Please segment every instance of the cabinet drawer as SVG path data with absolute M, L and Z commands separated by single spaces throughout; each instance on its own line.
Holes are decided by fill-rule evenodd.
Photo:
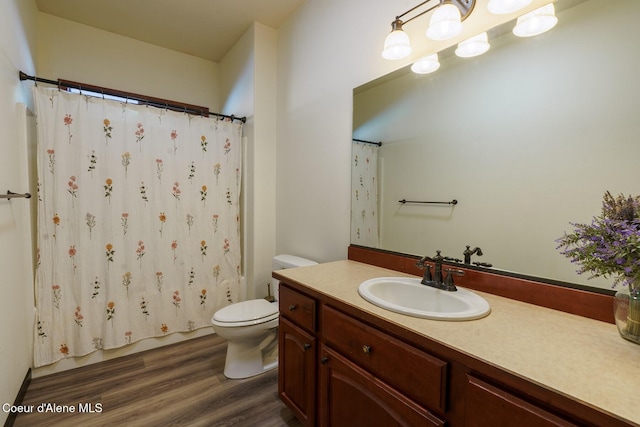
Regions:
M 423 352 L 407 344 L 334 309 L 323 305 L 323 337 L 326 343 L 359 365 L 420 404 L 441 413 L 445 413 L 447 363 Z
M 310 332 L 315 333 L 316 329 L 316 301 L 311 298 L 281 284 L 279 290 L 279 308 L 281 315 L 292 321 L 294 323 Z

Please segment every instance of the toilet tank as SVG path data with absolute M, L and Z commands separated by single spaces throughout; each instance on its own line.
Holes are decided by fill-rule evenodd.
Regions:
M 283 254 L 275 256 L 272 261 L 272 271 L 279 270 L 290 268 L 301 267 L 305 266 L 316 265 L 317 262 L 300 257 L 296 256 Z M 272 278 L 272 287 L 274 295 L 277 301 L 279 295 L 278 290 L 279 286 L 279 282 L 276 278 Z
M 292 268 L 305 266 L 316 265 L 317 263 L 313 261 L 303 258 L 296 256 L 283 254 L 275 256 L 272 261 L 272 270 L 279 270 L 288 268 Z

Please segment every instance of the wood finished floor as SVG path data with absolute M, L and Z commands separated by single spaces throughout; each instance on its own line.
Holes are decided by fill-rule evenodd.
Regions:
M 76 413 L 41 413 L 21 414 L 16 417 L 14 426 L 81 426 L 85 427 L 104 426 L 255 426 L 265 427 L 302 426 L 293 414 L 277 397 L 277 369 L 250 379 L 238 380 L 228 380 L 223 374 L 226 346 L 225 340 L 215 335 L 209 335 L 184 342 L 60 373 L 33 379 L 24 398 L 23 405 L 38 405 L 42 403 L 52 403 L 75 406 Z M 79 403 L 102 404 L 102 413 L 77 413 Z

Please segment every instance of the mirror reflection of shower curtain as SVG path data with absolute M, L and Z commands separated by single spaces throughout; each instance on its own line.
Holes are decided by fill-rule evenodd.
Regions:
M 145 338 L 210 327 L 210 320 L 216 309 L 238 300 L 240 293 L 240 220 L 239 200 L 242 168 L 241 137 L 243 124 L 79 95 L 36 86 L 34 93 L 37 110 L 38 142 L 38 254 L 36 277 L 37 326 L 35 331 L 34 362 L 37 367 L 67 357 L 85 355 L 96 350 L 121 347 Z
M 378 179 L 377 174 L 378 152 L 379 146 L 371 144 L 363 143 L 354 141 L 352 145 L 352 177 L 351 238 L 350 243 L 375 248 L 379 247 L 378 202 Z

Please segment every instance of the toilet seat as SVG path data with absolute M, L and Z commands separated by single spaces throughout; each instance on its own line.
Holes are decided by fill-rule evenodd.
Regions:
M 255 299 L 232 304 L 217 311 L 214 315 L 211 320 L 213 324 L 225 327 L 239 327 L 255 325 L 268 322 L 277 319 L 279 315 L 278 310 L 278 304 L 269 302 L 264 299 Z

